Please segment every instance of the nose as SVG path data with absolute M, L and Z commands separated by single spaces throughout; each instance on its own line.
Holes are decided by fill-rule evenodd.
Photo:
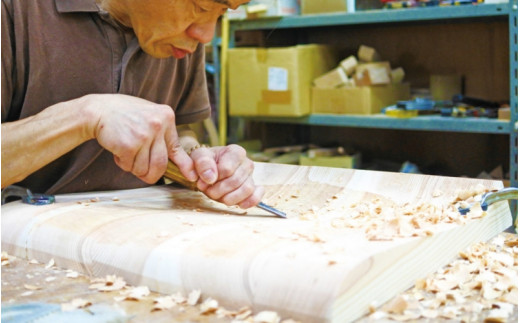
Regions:
M 186 31 L 187 35 L 203 44 L 208 43 L 211 41 L 215 33 L 216 21 L 212 21 L 210 22 L 198 23 L 194 23 L 190 25 Z

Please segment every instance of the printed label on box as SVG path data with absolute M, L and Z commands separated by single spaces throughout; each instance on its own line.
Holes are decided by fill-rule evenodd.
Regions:
M 288 70 L 284 68 L 274 67 L 269 67 L 268 72 L 268 90 L 273 91 L 287 91 L 288 89 Z

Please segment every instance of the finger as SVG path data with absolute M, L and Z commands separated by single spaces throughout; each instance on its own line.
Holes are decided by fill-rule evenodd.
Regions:
M 233 175 L 224 179 L 219 181 L 210 187 L 207 188 L 204 192 L 210 197 L 217 200 L 221 198 L 228 193 L 238 189 L 249 179 L 252 173 L 253 169 L 253 165 L 251 165 L 246 160 L 243 164 L 234 171 Z
M 229 206 L 238 204 L 245 201 L 255 193 L 256 187 L 251 177 L 249 177 L 239 188 L 235 190 L 230 192 L 219 199 L 219 201 Z M 247 204 L 249 203 L 244 203 Z
M 248 169 L 252 172 L 253 167 L 253 163 L 246 156 L 246 151 L 241 147 L 237 145 L 232 144 L 227 146 L 219 152 L 218 163 L 218 169 L 219 181 L 234 175 L 237 169 L 246 165 Z M 250 163 L 248 165 L 244 163 Z
M 165 134 L 165 141 L 168 153 L 169 158 L 172 162 L 178 166 L 182 174 L 190 181 L 197 181 L 198 175 L 195 169 L 194 164 L 190 156 L 185 152 L 180 143 L 175 124 L 169 127 Z
M 138 177 L 142 177 L 148 173 L 150 156 L 150 149 L 149 145 L 146 145 L 141 147 L 141 148 L 135 156 L 135 157 L 131 173 Z
M 157 182 L 164 174 L 166 170 L 168 161 L 167 149 L 164 141 L 161 136 L 158 140 L 153 143 L 150 150 L 150 154 L 148 172 L 143 176 L 139 177 L 140 179 L 149 184 L 153 184 Z
M 194 162 L 197 173 L 200 178 L 199 182 L 200 181 L 210 185 L 214 184 L 218 179 L 217 163 L 216 163 L 214 154 L 210 148 L 202 148 L 195 149 L 190 155 Z
M 265 189 L 261 186 L 257 186 L 255 189 L 254 193 L 244 200 L 238 203 L 238 207 L 245 209 L 250 208 L 259 204 L 263 197 L 265 193 Z
M 114 160 L 117 165 L 122 169 L 127 172 L 131 172 L 133 168 L 136 152 L 130 149 L 126 149 L 128 150 L 124 150 L 119 154 L 114 153 Z

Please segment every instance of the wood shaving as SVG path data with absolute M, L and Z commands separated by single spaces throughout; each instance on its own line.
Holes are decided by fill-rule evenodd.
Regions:
M 508 247 L 512 241 L 517 241 L 517 236 L 501 234 L 501 238 L 496 238 L 488 243 L 477 243 L 460 253 L 460 258 L 443 268 L 425 278 L 417 280 L 414 287 L 401 295 L 397 296 L 378 310 L 372 309 L 368 319 L 372 321 L 390 319 L 398 321 L 420 320 L 435 320 L 442 319 L 454 321 L 469 321 L 506 322 L 512 313 L 514 306 L 518 306 L 518 247 Z
M 187 304 L 190 305 L 196 305 L 199 301 L 201 294 L 201 290 L 194 290 L 188 295 Z
M 187 303 L 187 299 L 179 292 L 176 293 L 170 296 L 174 302 L 176 302 L 178 304 L 183 304 Z
M 217 301 L 216 300 L 211 298 L 207 298 L 200 306 L 200 314 L 205 315 L 216 312 L 219 306 Z
M 390 200 L 379 198 L 352 204 L 341 216 L 336 216 L 330 220 L 330 227 L 338 229 L 348 228 L 363 230 L 367 239 L 373 241 L 388 241 L 398 238 L 402 238 L 422 236 L 432 236 L 435 232 L 435 226 L 441 224 L 456 224 L 461 225 L 475 219 L 485 216 L 486 212 L 482 211 L 478 203 L 466 216 L 462 216 L 458 210 L 461 205 L 470 205 L 475 203 L 485 191 L 484 186 L 479 185 L 465 190 L 457 191 L 447 204 L 442 206 L 428 202 L 421 201 L 398 204 Z M 441 193 L 434 191 L 435 195 Z M 304 217 L 309 217 L 307 213 Z
M 85 308 L 93 304 L 91 302 L 80 298 L 75 298 L 77 299 L 74 299 L 70 302 L 61 304 L 61 307 L 62 311 L 71 311 L 82 308 Z
M 167 310 L 172 308 L 176 306 L 176 303 L 171 296 L 166 296 L 162 297 L 156 298 L 154 300 L 154 304 L 152 309 L 152 313 L 154 311 Z
M 75 271 L 69 270 L 68 269 L 66 276 L 68 278 L 77 278 L 79 277 L 79 273 Z
M 46 264 L 45 269 L 49 269 L 55 266 L 55 263 L 54 258 L 51 258 L 49 262 Z
M 47 282 L 51 282 L 57 279 L 55 278 L 57 277 L 49 277 L 45 278 L 46 283 Z
M 121 295 L 113 298 L 117 301 L 126 301 L 124 300 L 133 301 L 139 301 L 150 295 L 150 291 L 148 287 L 146 286 L 140 286 L 138 287 L 133 287 L 126 290 L 121 291 Z
M 13 256 L 10 256 L 7 252 L 3 251 L 2 250 L 1 257 L 1 265 L 3 266 L 7 266 L 11 264 L 11 262 L 15 260 L 17 258 Z
M 258 323 L 278 323 L 282 320 L 281 319 L 277 313 L 272 311 L 263 311 L 256 314 L 253 318 L 253 322 Z
M 107 275 L 106 278 L 101 278 L 95 279 L 90 282 L 94 284 L 89 285 L 89 289 L 96 289 L 103 292 L 120 290 L 124 288 L 126 286 L 126 282 L 120 277 L 118 277 L 114 275 Z
M 241 320 L 245 320 L 252 315 L 252 310 L 247 307 L 242 307 L 234 316 L 236 319 Z
M 24 284 L 24 288 L 28 290 L 39 290 L 43 288 L 40 286 L 28 284 Z
M 29 264 L 41 264 L 35 259 L 31 259 L 29 262 Z

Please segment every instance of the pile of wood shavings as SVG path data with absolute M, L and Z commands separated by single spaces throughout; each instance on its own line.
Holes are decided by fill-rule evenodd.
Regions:
M 366 318 L 371 321 L 388 320 L 399 321 L 436 320 L 443 320 L 491 322 L 507 322 L 518 308 L 518 236 L 502 234 L 488 243 L 479 243 L 460 253 L 459 259 L 425 279 L 418 280 L 414 288 L 398 296 L 377 310 L 371 309 L 373 313 Z
M 450 202 L 442 205 L 422 201 L 414 203 L 397 204 L 390 201 L 377 198 L 367 202 L 360 202 L 352 205 L 344 211 L 345 215 L 334 217 L 329 224 L 334 228 L 340 228 L 363 229 L 368 240 L 391 240 L 397 238 L 433 235 L 435 225 L 442 224 L 456 224 L 461 225 L 471 220 L 485 216 L 486 212 L 482 211 L 479 207 L 473 207 L 467 215 L 462 216 L 459 211 L 459 207 L 465 207 L 473 204 L 479 206 L 478 202 L 486 190 L 481 184 L 469 189 L 455 192 Z M 439 197 L 442 193 L 436 190 L 431 197 Z

